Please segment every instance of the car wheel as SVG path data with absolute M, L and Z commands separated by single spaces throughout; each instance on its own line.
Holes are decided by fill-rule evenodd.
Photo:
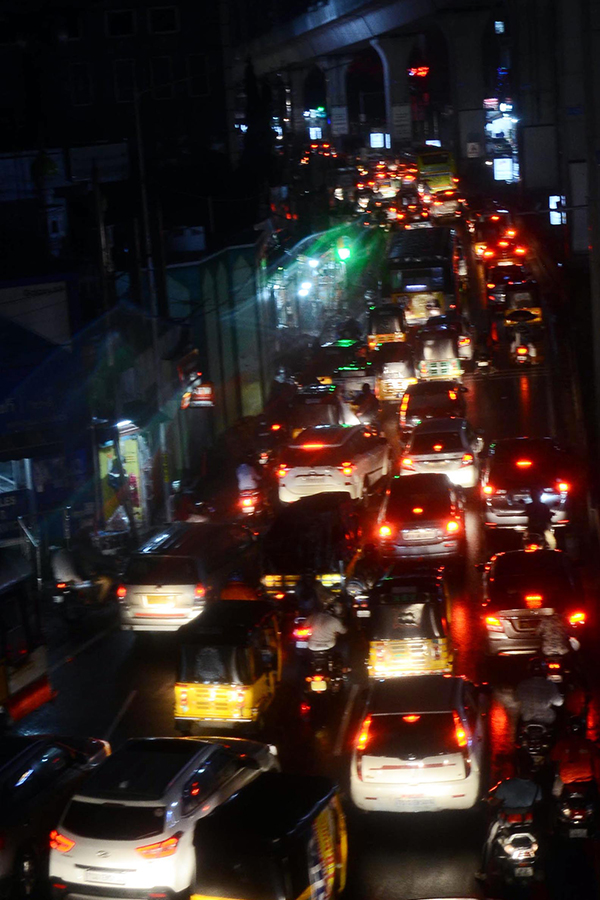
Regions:
M 14 875 L 15 889 L 15 895 L 18 900 L 27 900 L 27 898 L 36 898 L 40 896 L 40 865 L 38 856 L 32 846 L 22 849 L 18 855 L 15 865 Z

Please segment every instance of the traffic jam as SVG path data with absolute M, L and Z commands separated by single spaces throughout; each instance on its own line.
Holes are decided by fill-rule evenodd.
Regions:
M 233 505 L 214 497 L 188 497 L 169 522 L 147 536 L 114 570 L 104 611 L 81 614 L 75 577 L 58 568 L 52 590 L 47 703 L 16 709 L 0 740 L 0 896 L 71 898 L 194 898 L 204 900 L 290 900 L 345 897 L 597 897 L 600 892 L 598 694 L 595 666 L 595 560 L 590 558 L 584 454 L 564 420 L 566 379 L 558 380 L 551 263 L 518 216 L 494 200 L 471 204 L 448 151 L 429 147 L 408 157 L 359 159 L 352 168 L 355 215 L 346 227 L 356 242 L 383 240 L 386 250 L 372 275 L 376 290 L 354 285 L 331 335 L 282 366 L 234 466 L 237 486 Z

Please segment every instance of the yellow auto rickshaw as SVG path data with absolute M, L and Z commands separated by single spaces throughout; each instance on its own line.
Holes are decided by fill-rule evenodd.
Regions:
M 448 624 L 448 605 L 445 585 L 439 574 L 424 571 L 415 575 L 394 574 L 393 570 L 378 582 L 370 596 L 368 626 L 369 642 L 368 673 L 370 678 L 382 679 L 401 676 L 452 672 L 453 656 Z
M 336 785 L 329 778 L 268 772 L 261 775 L 207 817 L 198 821 L 194 835 L 196 858 L 195 884 L 191 896 L 192 900 L 223 900 L 230 897 L 239 900 L 335 900 L 345 888 L 347 864 L 347 837 L 345 819 Z
M 271 603 L 262 601 L 222 600 L 207 604 L 203 614 L 177 631 L 179 648 L 179 666 L 175 688 L 175 722 L 177 729 L 183 733 L 190 733 L 195 724 L 255 725 L 260 728 L 266 710 L 272 701 L 281 678 L 282 660 L 281 637 L 275 611 Z

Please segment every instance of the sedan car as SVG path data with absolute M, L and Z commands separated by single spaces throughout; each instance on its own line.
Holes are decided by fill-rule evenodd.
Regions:
M 474 431 L 465 418 L 449 418 L 447 419 L 430 419 L 417 426 L 414 430 L 400 460 L 400 475 L 412 475 L 418 473 L 445 473 L 453 484 L 466 488 L 476 487 L 479 479 L 479 467 L 478 456 L 484 445 L 483 438 Z
M 394 478 L 386 493 L 378 515 L 377 532 L 381 554 L 386 557 L 405 557 L 435 559 L 453 558 L 465 554 L 465 536 L 463 502 L 447 474 L 435 473 L 415 474 L 409 479 Z
M 567 555 L 558 550 L 529 549 L 498 553 L 484 566 L 483 589 L 483 616 L 486 639 L 486 649 L 489 655 L 518 653 L 533 654 L 540 648 L 538 630 L 541 618 L 558 613 L 565 617 L 572 627 L 577 628 L 585 624 L 586 612 L 583 591 Z
M 84 777 L 86 772 L 104 760 L 110 752 L 110 745 L 101 740 L 81 738 L 68 738 L 57 735 L 15 735 L 4 735 L 0 743 L 0 897 L 37 897 L 41 891 L 42 878 L 47 868 L 48 835 L 65 803 Z
M 373 684 L 351 762 L 350 787 L 352 802 L 362 810 L 412 813 L 416 812 L 473 808 L 481 792 L 485 739 L 483 718 L 485 700 L 472 684 L 462 678 L 433 674 L 393 679 Z
M 413 428 L 427 419 L 451 417 L 464 417 L 466 410 L 465 395 L 468 389 L 455 380 L 439 380 L 437 381 L 422 381 L 408 386 L 402 400 L 400 407 L 399 425 L 401 433 L 405 436 L 411 432 Z
M 488 306 L 491 308 L 500 308 L 505 305 L 507 288 L 526 284 L 529 278 L 524 267 L 519 265 L 510 264 L 508 265 L 495 265 L 490 267 L 485 274 L 488 299 Z
M 524 529 L 528 522 L 527 506 L 534 493 L 539 493 L 552 512 L 552 526 L 563 526 L 569 523 L 569 502 L 573 486 L 572 463 L 567 454 L 550 438 L 522 438 L 499 440 L 490 445 L 488 457 L 482 476 L 482 490 L 484 498 L 484 523 L 489 528 L 503 528 Z
M 277 474 L 279 481 L 279 499 L 283 502 L 293 502 L 302 497 L 324 492 L 339 491 L 348 493 L 352 499 L 363 499 L 374 485 L 389 473 L 389 449 L 386 439 L 378 435 L 374 430 L 360 426 L 317 426 L 304 431 L 282 451 Z
M 93 773 L 67 806 L 55 830 L 51 831 L 50 879 L 54 897 L 91 897 L 186 896 L 194 882 L 195 860 L 193 837 L 196 822 L 256 778 L 262 772 L 279 768 L 275 749 L 257 742 L 231 738 L 146 738 L 130 740 Z

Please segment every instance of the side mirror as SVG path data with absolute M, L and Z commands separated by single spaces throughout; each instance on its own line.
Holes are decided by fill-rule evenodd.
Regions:
M 106 741 L 98 739 L 91 739 L 86 743 L 87 745 L 82 751 L 88 755 L 79 767 L 84 771 L 89 771 L 94 769 L 100 765 L 111 753 L 111 745 Z
M 239 759 L 240 767 L 248 769 L 254 771 L 259 771 L 261 768 L 260 764 L 254 757 L 250 756 L 246 756 Z

